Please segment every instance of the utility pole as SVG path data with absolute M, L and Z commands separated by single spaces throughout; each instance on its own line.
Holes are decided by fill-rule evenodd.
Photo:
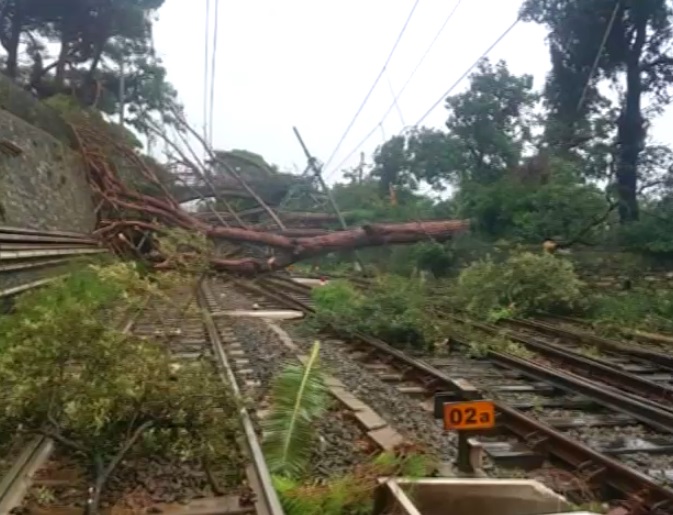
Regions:
M 119 93 L 119 124 L 122 128 L 124 127 L 125 105 L 125 72 L 124 59 L 123 55 L 120 59 L 120 70 Z
M 343 230 L 349 229 L 342 214 L 330 189 L 325 182 L 322 176 L 322 169 L 315 157 L 311 155 L 304 142 L 297 128 L 293 127 L 294 132 L 307 158 L 309 167 L 313 172 L 319 182 L 331 205 L 338 219 Z M 363 272 L 363 266 L 358 254 L 357 251 L 353 251 L 355 268 L 357 272 Z

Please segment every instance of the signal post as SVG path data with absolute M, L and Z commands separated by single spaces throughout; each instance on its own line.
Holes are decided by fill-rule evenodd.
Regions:
M 480 459 L 473 459 L 473 451 L 481 452 L 479 448 L 474 450 L 469 438 L 476 433 L 495 427 L 495 407 L 493 401 L 481 398 L 480 392 L 464 381 L 465 389 L 460 392 L 460 397 L 467 400 L 457 400 L 457 394 L 453 392 L 439 393 L 435 395 L 434 412 L 435 418 L 442 419 L 445 431 L 458 431 L 458 446 L 457 467 L 460 472 L 471 474 L 477 473 L 480 466 Z

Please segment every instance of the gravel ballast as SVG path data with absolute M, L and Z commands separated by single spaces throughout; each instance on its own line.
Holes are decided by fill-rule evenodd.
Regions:
M 453 462 L 456 456 L 455 443 L 455 434 L 444 431 L 440 421 L 433 420 L 432 415 L 421 407 L 419 402 L 399 392 L 394 386 L 386 383 L 371 373 L 349 355 L 345 347 L 336 340 L 324 340 L 321 350 L 321 360 L 329 373 L 344 383 L 354 395 L 365 402 L 388 422 L 409 441 L 424 445 L 443 462 Z M 307 351 L 313 343 L 313 339 L 303 334 L 296 322 L 284 322 L 282 327 L 299 347 Z
M 330 398 L 330 405 L 328 411 L 317 424 L 318 441 L 314 445 L 310 460 L 312 476 L 325 479 L 348 473 L 356 466 L 371 461 L 371 446 L 367 440 L 366 433 L 353 418 L 352 414 L 334 399 Z M 252 370 L 252 378 L 260 383 L 255 390 L 254 400 L 260 408 L 265 409 L 272 379 L 287 365 L 299 363 L 295 352 L 287 348 L 265 320 L 253 318 L 219 317 L 215 323 L 221 331 L 226 330 L 234 335 L 235 339 L 241 346 L 249 363 L 245 368 Z M 239 293 L 216 286 L 217 299 L 222 309 L 234 309 L 242 304 Z

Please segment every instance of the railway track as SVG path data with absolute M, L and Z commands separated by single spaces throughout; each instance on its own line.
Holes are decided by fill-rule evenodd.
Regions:
M 169 488 L 176 490 L 157 494 L 151 489 L 144 492 L 144 508 L 169 514 L 178 513 L 182 515 L 212 513 L 283 515 L 282 510 L 261 452 L 255 429 L 247 408 L 241 408 L 238 414 L 242 431 L 239 448 L 247 463 L 244 481 L 239 486 L 229 485 L 224 492 L 209 491 L 207 482 L 198 471 L 184 469 L 172 470 Z M 173 292 L 175 303 L 148 303 L 143 310 L 125 329 L 138 336 L 146 336 L 163 341 L 169 349 L 177 364 L 202 357 L 212 362 L 223 383 L 229 385 L 238 396 L 241 391 L 230 358 L 225 351 L 221 334 L 214 322 L 209 309 L 210 292 L 202 287 L 197 294 L 201 315 L 184 314 L 184 300 L 194 294 L 191 289 Z M 87 502 L 87 490 L 79 479 L 64 482 L 63 475 L 69 476 L 67 460 L 59 467 L 61 457 L 53 451 L 54 443 L 47 438 L 39 438 L 28 443 L 0 482 L 0 513 L 8 513 L 21 504 L 27 493 L 32 499 L 40 485 L 58 484 L 73 491 L 79 491 L 79 495 L 70 493 L 67 506 L 80 505 Z M 187 489 L 188 504 L 168 500 L 182 497 L 180 488 Z M 141 473 L 161 476 L 167 472 L 155 468 Z M 181 487 L 172 485 L 176 478 L 180 484 L 180 474 L 184 482 Z
M 101 248 L 96 241 L 83 234 L 60 231 L 49 231 L 0 226 L 0 299 L 11 297 L 28 290 L 47 284 L 61 273 L 74 259 L 106 253 L 105 249 Z
M 540 353 L 554 360 L 554 355 L 558 356 L 559 363 L 565 361 L 568 366 L 631 394 L 640 396 L 668 409 L 673 409 L 673 357 L 667 352 L 602 337 L 594 334 L 585 328 L 563 326 L 548 321 L 507 319 L 499 324 L 507 328 L 504 332 L 511 338 L 530 347 L 539 349 Z M 494 332 L 502 329 L 481 324 L 482 328 L 488 332 Z
M 549 464 L 561 465 L 572 474 L 563 489 L 571 498 L 581 498 L 590 490 L 598 498 L 622 503 L 632 513 L 673 513 L 673 491 L 668 486 L 673 478 L 673 471 L 669 466 L 673 463 L 672 412 L 657 405 L 654 400 L 642 398 L 571 373 L 505 354 L 490 353 L 485 360 L 468 359 L 462 352 L 452 352 L 446 356 L 421 359 L 406 354 L 366 335 L 350 335 L 339 340 L 348 355 L 360 361 L 365 369 L 397 385 L 398 391 L 413 397 L 430 412 L 434 395 L 449 391 L 447 398 L 462 400 L 485 396 L 495 399 L 499 434 L 484 434 L 474 444 L 483 448 L 493 461 L 542 470 Z M 268 277 L 240 286 L 258 302 L 267 293 L 266 305 L 277 308 L 283 305 L 311 313 L 308 288 L 290 284 L 291 278 Z
M 530 321 L 540 322 L 563 329 L 568 329 L 583 336 L 586 333 L 593 335 L 608 341 L 614 345 L 641 346 L 646 349 L 657 351 L 668 351 L 673 343 L 673 335 L 669 334 L 655 333 L 629 329 L 623 327 L 614 329 L 621 336 L 619 340 L 601 337 L 595 334 L 595 328 L 593 323 L 587 320 L 570 317 L 551 315 L 541 315 Z

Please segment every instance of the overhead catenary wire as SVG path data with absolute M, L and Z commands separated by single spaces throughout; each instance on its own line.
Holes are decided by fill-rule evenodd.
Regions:
M 397 37 L 395 42 L 384 64 L 361 104 L 347 127 L 332 153 L 325 163 L 324 168 L 328 166 L 335 156 L 352 127 L 368 101 L 387 68 L 398 46 L 415 11 L 421 0 L 416 0 L 410 12 L 407 17 L 403 26 Z
M 586 82 L 577 105 L 577 112 L 580 112 L 593 77 L 595 73 L 602 54 L 613 27 L 621 4 L 621 0 L 616 0 L 611 17 L 609 21 L 594 60 Z
M 218 30 L 219 26 L 218 22 L 219 14 L 219 0 L 215 0 L 214 7 L 214 25 L 213 32 L 212 55 L 210 79 L 210 101 L 208 117 L 208 124 L 209 130 L 207 142 L 210 147 L 212 147 L 213 133 L 214 100 L 215 90 L 216 66 L 218 34 Z
M 522 19 L 519 15 L 514 21 L 464 72 L 432 105 L 425 113 L 414 125 L 414 128 L 421 124 L 434 109 L 451 94 L 451 93 L 469 74 L 514 28 Z
M 340 165 L 327 174 L 327 177 L 331 176 L 346 161 L 370 138 L 391 112 L 398 104 L 399 99 L 402 95 L 434 47 L 451 20 L 452 20 L 460 5 L 463 0 L 458 0 L 445 18 L 428 46 L 412 71 L 409 75 L 397 94 L 393 96 L 393 100 L 377 125 L 372 128 L 354 150 L 349 153 L 348 157 L 341 162 Z
M 210 17 L 210 0 L 206 0 L 206 8 L 204 34 L 204 66 L 203 89 L 203 136 L 207 141 L 208 133 L 208 88 L 209 66 L 209 47 L 210 39 L 209 35 Z
M 467 76 L 479 63 L 483 59 L 513 30 L 516 25 L 520 22 L 521 18 L 517 17 L 513 23 L 474 61 L 467 69 L 432 105 L 425 113 L 411 128 L 418 127 L 425 119 Z M 328 176 L 338 171 L 371 137 L 381 125 L 394 106 L 394 104 L 392 104 L 381 119 L 365 136 L 341 162 L 332 169 Z
M 398 98 L 394 91 L 394 89 L 391 81 L 389 77 L 388 76 L 388 80 L 387 80 L 391 94 L 393 97 L 393 102 L 396 108 L 398 115 L 403 126 L 407 125 L 406 124 L 405 120 L 398 102 Z

